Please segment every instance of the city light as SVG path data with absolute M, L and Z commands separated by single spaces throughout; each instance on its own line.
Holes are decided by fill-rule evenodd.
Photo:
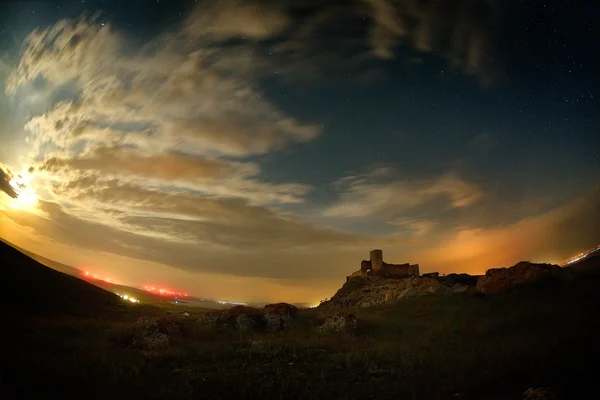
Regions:
M 216 302 L 220 304 L 227 305 L 247 305 L 247 303 L 239 302 L 227 301 L 217 300 Z
M 600 251 L 600 245 L 599 245 L 594 248 L 588 250 L 578 254 L 562 262 L 563 265 L 567 265 L 572 264 L 585 258 L 591 254 L 595 252 Z
M 132 303 L 139 303 L 139 300 L 131 296 L 127 295 L 120 295 L 118 296 L 124 300 L 128 301 Z

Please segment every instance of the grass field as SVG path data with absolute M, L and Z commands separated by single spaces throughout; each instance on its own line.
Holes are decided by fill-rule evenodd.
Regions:
M 16 301 L 5 292 L 1 296 L 4 305 L 1 312 L 4 347 L 0 370 L 0 386 L 19 395 L 13 398 L 187 399 L 192 398 L 220 399 L 431 399 L 444 398 L 477 399 L 519 399 L 527 387 L 550 386 L 565 398 L 587 398 L 582 393 L 594 387 L 596 363 L 600 352 L 596 342 L 600 329 L 597 313 L 600 305 L 600 274 L 590 273 L 569 283 L 550 279 L 523 286 L 502 295 L 490 296 L 426 296 L 407 299 L 393 306 L 354 310 L 361 323 L 355 332 L 348 334 L 322 334 L 315 329 L 322 320 L 318 310 L 301 310 L 296 328 L 288 332 L 247 334 L 197 325 L 194 318 L 177 316 L 157 307 L 124 304 L 117 297 L 83 281 L 63 280 L 67 276 L 43 267 L 26 257 L 3 247 L 4 262 L 2 273 L 18 281 L 20 276 L 43 276 L 44 284 L 34 288 L 42 291 L 30 300 Z M 137 319 L 153 316 L 177 325 L 168 336 L 170 342 L 154 348 L 135 345 L 141 326 Z

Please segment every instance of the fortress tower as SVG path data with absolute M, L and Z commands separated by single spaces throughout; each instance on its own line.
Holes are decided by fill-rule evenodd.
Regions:
M 373 275 L 377 275 L 381 273 L 383 269 L 383 259 L 382 250 L 380 249 L 375 249 L 370 251 L 370 259 L 372 271 Z

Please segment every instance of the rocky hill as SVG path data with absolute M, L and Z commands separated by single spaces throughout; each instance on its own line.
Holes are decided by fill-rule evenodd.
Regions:
M 331 299 L 322 303 L 318 308 L 323 309 L 332 307 L 337 308 L 364 308 L 399 301 L 410 297 L 433 294 L 442 295 L 449 295 L 463 293 L 474 295 L 494 294 L 504 292 L 518 285 L 532 281 L 547 276 L 555 276 L 561 279 L 567 279 L 574 273 L 572 269 L 550 264 L 539 264 L 522 261 L 511 267 L 490 269 L 482 276 L 474 276 L 466 274 L 452 274 L 444 276 L 414 276 L 401 278 L 379 277 L 353 277 L 344 284 Z

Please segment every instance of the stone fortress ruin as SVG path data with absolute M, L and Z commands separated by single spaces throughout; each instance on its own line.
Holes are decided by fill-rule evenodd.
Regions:
M 396 277 L 419 276 L 419 265 L 406 263 L 404 264 L 390 264 L 383 261 L 383 253 L 381 249 L 375 249 L 370 251 L 370 260 L 362 260 L 360 269 L 347 278 L 349 279 L 355 277 L 377 276 Z

